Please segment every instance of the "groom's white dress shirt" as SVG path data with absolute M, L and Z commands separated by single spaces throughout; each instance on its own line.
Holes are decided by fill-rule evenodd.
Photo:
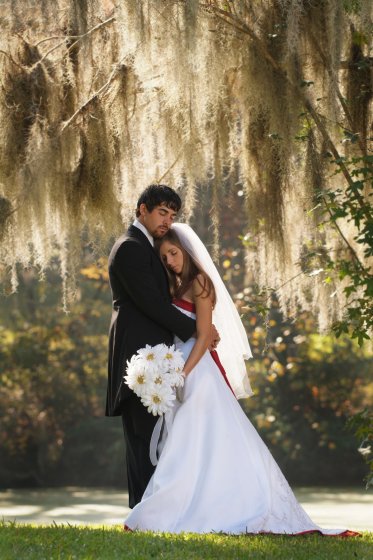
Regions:
M 133 223 L 133 225 L 142 231 L 146 236 L 153 247 L 154 247 L 154 240 L 146 228 L 139 220 L 135 219 Z

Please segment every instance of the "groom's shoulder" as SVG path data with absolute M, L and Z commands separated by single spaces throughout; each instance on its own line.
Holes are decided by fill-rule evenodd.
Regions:
M 118 253 L 123 254 L 131 254 L 140 250 L 140 251 L 146 248 L 144 241 L 141 237 L 136 231 L 134 227 L 132 227 L 124 234 L 117 239 L 112 248 L 109 258 L 110 261 L 112 261 Z

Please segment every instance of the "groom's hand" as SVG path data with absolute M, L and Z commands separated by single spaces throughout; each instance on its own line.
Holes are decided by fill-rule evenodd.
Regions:
M 211 336 L 210 340 L 209 349 L 211 351 L 215 350 L 220 340 L 220 337 L 215 325 L 212 324 L 211 329 Z

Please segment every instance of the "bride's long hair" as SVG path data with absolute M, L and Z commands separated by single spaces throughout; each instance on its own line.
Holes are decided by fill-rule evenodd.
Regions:
M 216 301 L 216 295 L 214 285 L 207 273 L 202 269 L 198 265 L 193 258 L 185 249 L 175 231 L 171 229 L 161 238 L 155 239 L 155 247 L 159 255 L 162 244 L 167 241 L 179 248 L 183 255 L 183 266 L 181 274 L 178 276 L 167 268 L 164 262 L 165 267 L 169 281 L 171 296 L 176 299 L 181 298 L 190 287 L 196 278 L 201 287 L 201 293 L 197 295 L 204 297 L 210 297 L 214 308 Z M 202 275 L 202 282 L 200 278 Z

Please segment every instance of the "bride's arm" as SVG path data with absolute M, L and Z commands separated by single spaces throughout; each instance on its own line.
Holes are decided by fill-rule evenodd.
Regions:
M 200 287 L 204 285 L 204 280 L 203 276 L 200 276 L 193 281 L 193 297 L 196 308 L 196 341 L 190 354 L 184 366 L 184 371 L 185 375 L 188 375 L 199 361 L 206 351 L 211 341 L 212 311 L 212 302 L 210 296 L 206 296 L 206 291 Z

